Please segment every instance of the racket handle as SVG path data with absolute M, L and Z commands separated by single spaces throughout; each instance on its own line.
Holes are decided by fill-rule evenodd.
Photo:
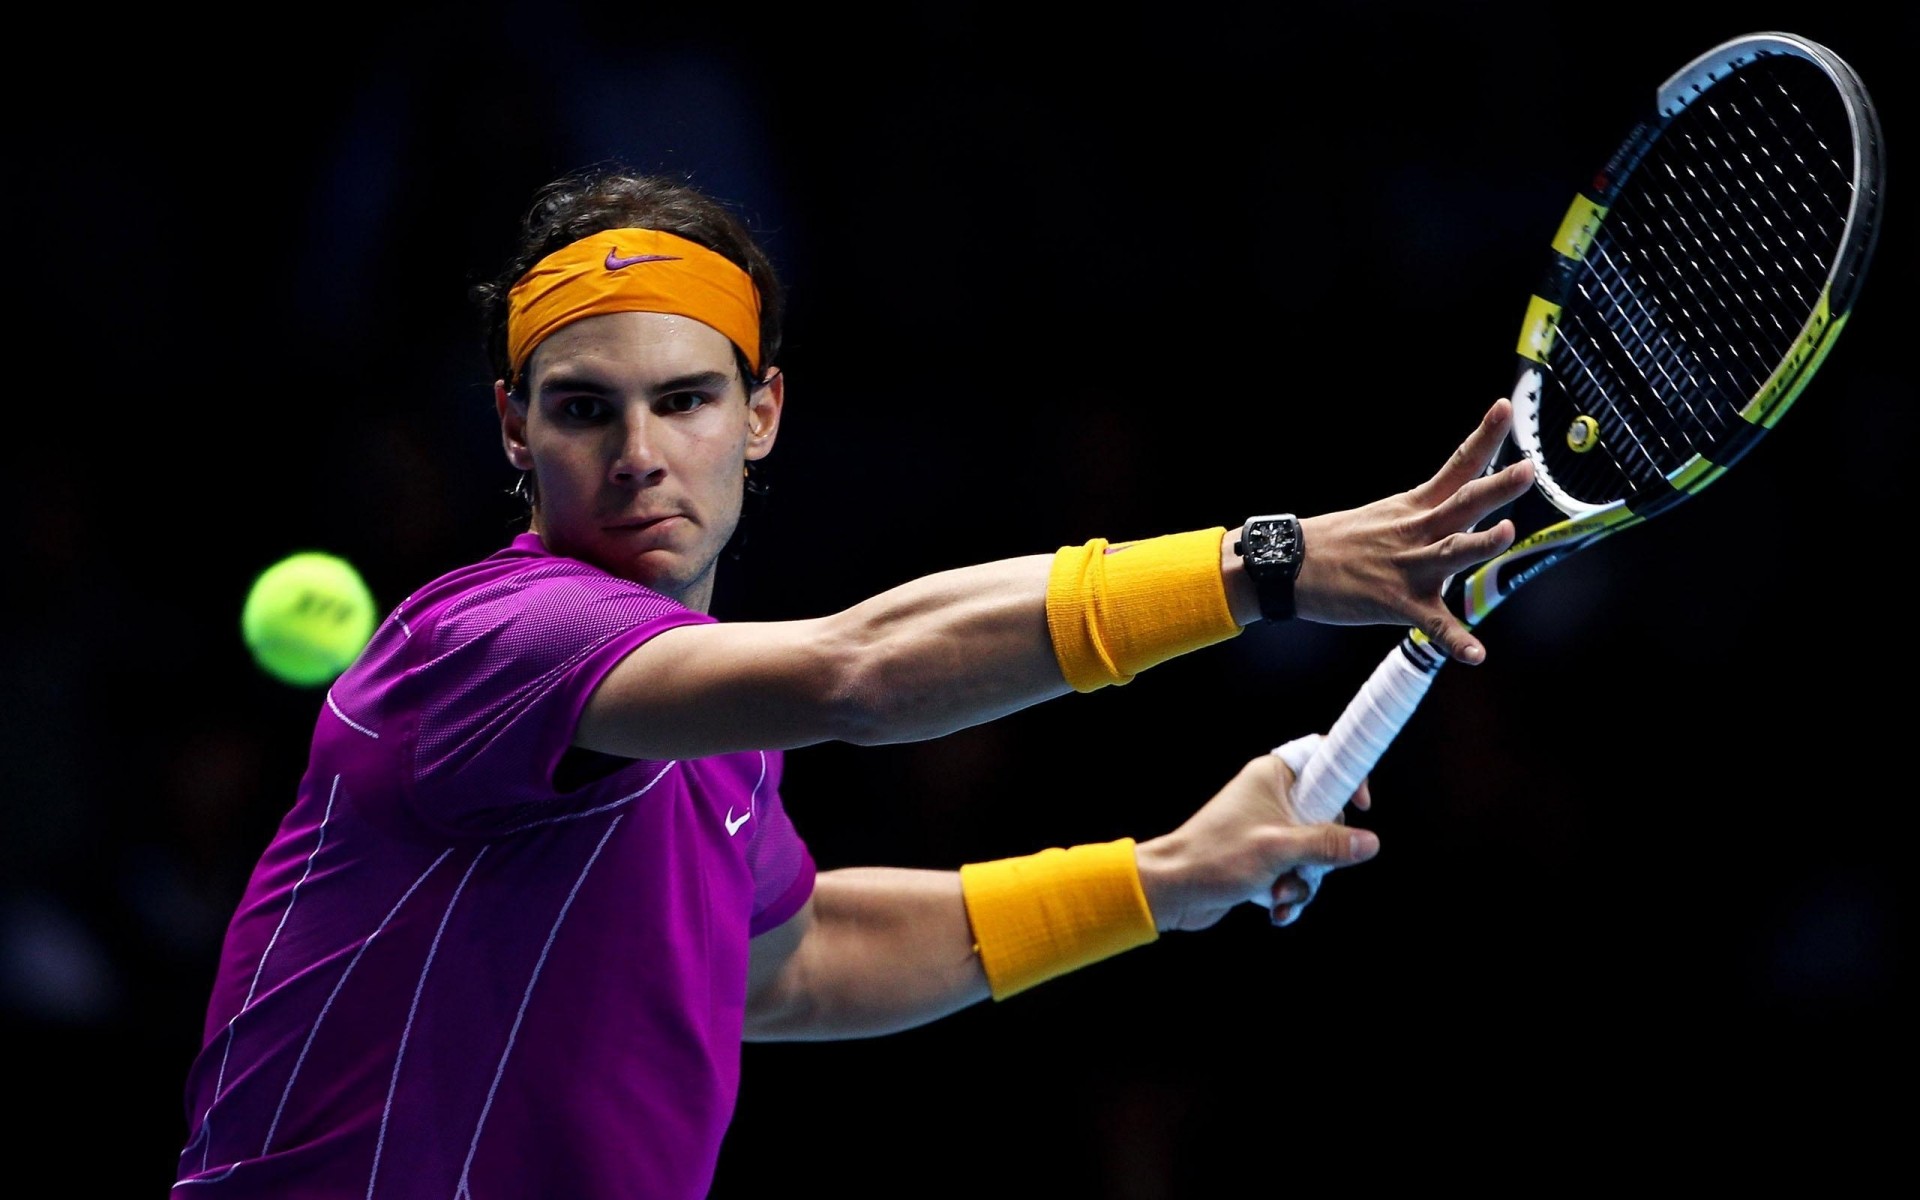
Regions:
M 1317 823 L 1335 820 L 1425 696 L 1445 658 L 1411 633 L 1378 665 L 1325 736 L 1314 745 L 1301 738 L 1272 751 L 1286 759 L 1296 774 L 1291 800 L 1302 821 Z M 1312 899 L 1329 868 L 1309 864 L 1297 870 Z M 1303 766 L 1296 760 L 1310 745 L 1310 753 Z M 1271 906 L 1264 897 L 1256 902 Z
M 1375 669 L 1325 736 L 1296 779 L 1292 801 L 1302 820 L 1315 823 L 1335 820 L 1424 698 L 1445 658 L 1410 634 Z

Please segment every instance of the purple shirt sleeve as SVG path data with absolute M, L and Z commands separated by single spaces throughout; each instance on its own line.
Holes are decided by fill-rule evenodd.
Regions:
M 584 704 L 607 673 L 628 653 L 665 629 L 714 620 L 644 588 L 588 568 L 553 565 L 486 588 L 442 609 L 423 631 L 425 657 L 410 672 L 421 699 L 413 741 L 412 796 L 418 816 L 449 832 L 484 835 L 565 811 L 569 806 L 590 807 L 599 795 L 594 785 L 566 795 L 555 790 L 555 769 L 571 744 Z

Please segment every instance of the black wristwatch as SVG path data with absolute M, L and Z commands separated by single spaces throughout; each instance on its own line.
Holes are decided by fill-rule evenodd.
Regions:
M 1233 550 L 1242 558 L 1246 573 L 1254 581 L 1264 619 L 1272 622 L 1295 617 L 1294 585 L 1304 557 L 1304 544 L 1300 525 L 1293 513 L 1251 517 L 1245 524 Z

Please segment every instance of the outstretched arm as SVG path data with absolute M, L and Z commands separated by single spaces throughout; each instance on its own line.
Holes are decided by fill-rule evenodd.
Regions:
M 918 1026 L 988 998 L 1007 995 L 1168 931 L 1207 929 L 1240 902 L 1268 907 L 1276 924 L 1289 923 L 1311 896 L 1296 870 L 1303 865 L 1348 866 L 1370 859 L 1379 849 L 1376 834 L 1337 823 L 1301 825 L 1287 801 L 1294 775 L 1281 758 L 1270 753 L 1246 764 L 1220 792 L 1175 831 L 1134 846 L 1129 840 L 989 864 L 985 883 L 970 882 L 959 872 L 864 867 L 822 872 L 809 902 L 789 922 L 754 939 L 746 1028 L 747 1040 L 827 1040 L 876 1036 Z M 1127 869 L 1048 888 L 1053 865 L 1083 851 L 1104 864 L 1120 858 Z M 1127 912 L 1096 912 L 1117 889 L 1130 889 L 1142 904 L 1135 929 Z M 1114 927 L 1059 935 L 1062 914 L 1068 923 L 1106 920 Z M 1017 945 L 987 926 L 1009 919 L 1019 924 Z M 1018 882 L 1029 868 L 1033 884 Z
M 894 588 L 828 617 L 798 621 L 705 623 L 668 629 L 634 650 L 607 675 L 582 712 L 575 744 L 629 758 L 689 758 L 752 749 L 787 749 L 833 740 L 869 745 L 928 739 L 964 729 L 1066 693 L 1127 679 L 1133 670 L 1229 636 L 1259 617 L 1258 597 L 1221 529 L 1142 542 L 1110 555 L 1081 548 L 1075 572 L 1058 570 L 1067 553 L 1030 555 L 937 573 Z M 1472 526 L 1531 486 L 1525 463 L 1482 477 L 1511 421 L 1511 405 L 1501 399 L 1436 474 L 1421 486 L 1355 509 L 1303 520 L 1307 554 L 1296 587 L 1298 611 L 1305 619 L 1337 624 L 1390 623 L 1418 625 L 1458 659 L 1479 661 L 1480 645 L 1440 599 L 1446 578 L 1503 551 L 1514 538 L 1510 521 L 1477 532 Z M 1178 538 L 1178 555 L 1154 556 Z

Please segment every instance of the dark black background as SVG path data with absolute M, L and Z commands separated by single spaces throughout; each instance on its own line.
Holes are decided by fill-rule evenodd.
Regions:
M 1449 668 L 1372 779 L 1382 857 L 1334 880 L 1300 925 L 1275 931 L 1252 908 L 1025 993 L 886 1040 L 746 1048 L 743 1090 L 715 1194 L 745 1197 L 807 1179 L 853 1194 L 1219 1195 L 1404 1169 L 1465 1182 L 1640 1177 L 1660 1155 L 1695 1179 L 1772 1178 L 1789 1161 L 1860 1173 L 1891 1119 L 1864 1088 L 1906 1089 L 1908 737 L 1906 548 L 1912 509 L 1902 431 L 1914 388 L 1898 356 L 1912 263 L 1904 203 L 1915 23 L 1892 8 L 1723 3 L 1563 9 L 1513 3 L 1133 6 L 1048 19 L 1036 5 L 924 4 L 855 16 L 737 11 L 694 17 L 606 3 L 357 4 L 222 23 L 155 11 L 111 23 L 56 14 L 15 52 L 59 71 L 14 73 L 14 483 L 26 505 L 7 578 L 0 987 L 27 1149 L 107 1195 L 162 1195 L 186 1130 L 181 1093 L 225 916 L 299 777 L 318 697 L 258 674 L 240 643 L 237 614 L 252 575 L 289 551 L 320 547 L 358 562 L 382 605 L 511 537 L 516 515 L 465 285 L 493 270 L 535 185 L 609 156 L 681 175 L 735 202 L 761 232 L 791 286 L 787 417 L 745 559 L 722 580 L 715 612 L 734 619 L 816 616 L 928 571 L 1085 541 L 1235 524 L 1255 511 L 1341 509 L 1424 480 L 1508 384 L 1521 312 L 1565 203 L 1674 68 L 1721 39 L 1766 28 L 1813 36 L 1852 60 L 1882 108 L 1890 166 L 1887 230 L 1852 327 L 1776 436 L 1697 502 L 1544 576 L 1485 625 L 1486 665 Z M 1252 754 L 1327 722 L 1400 632 L 1392 628 L 1263 627 L 1138 679 L 922 745 L 792 752 L 784 798 L 821 864 L 936 866 L 1172 828 Z

